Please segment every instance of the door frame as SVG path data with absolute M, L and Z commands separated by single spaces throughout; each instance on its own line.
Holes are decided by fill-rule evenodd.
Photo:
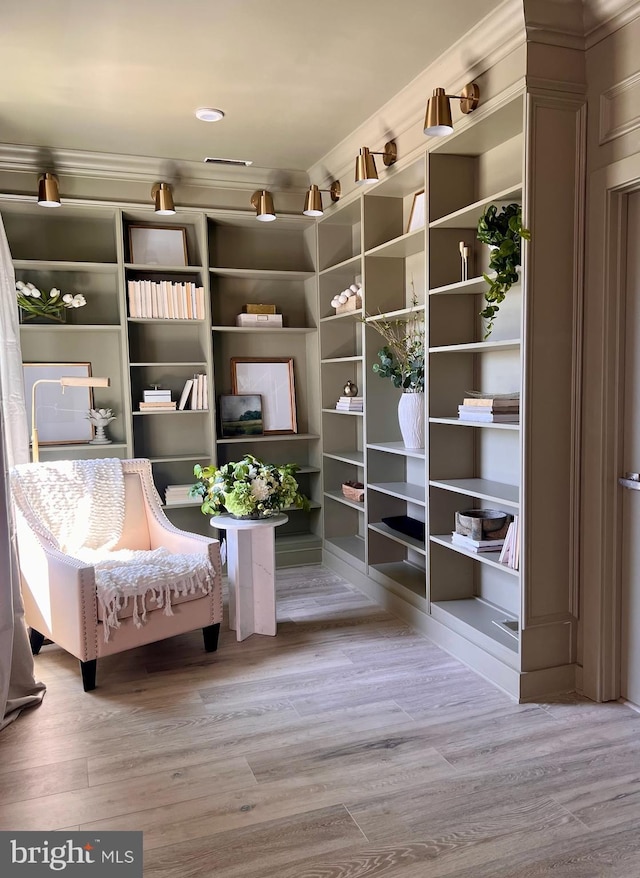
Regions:
M 606 166 L 592 174 L 589 190 L 588 260 L 585 291 L 582 412 L 580 631 L 582 651 L 582 692 L 596 702 L 620 698 L 620 615 L 622 588 L 621 546 L 622 542 L 622 490 L 618 484 L 622 466 L 626 268 L 627 201 L 630 194 L 640 189 L 640 153 Z

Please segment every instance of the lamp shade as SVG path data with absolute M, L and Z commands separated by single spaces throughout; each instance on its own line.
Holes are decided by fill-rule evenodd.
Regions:
M 45 173 L 39 177 L 38 186 L 38 205 L 45 207 L 60 207 L 61 204 L 57 177 L 53 174 L 49 173 Z
M 307 216 L 318 217 L 323 215 L 323 211 L 322 196 L 318 186 L 316 184 L 312 184 L 310 188 L 306 193 L 303 214 Z
M 367 147 L 362 147 L 359 154 L 356 159 L 355 176 L 355 184 L 361 184 L 373 183 L 378 181 L 378 175 L 374 158 Z
M 273 199 L 271 193 L 267 190 L 259 190 L 252 195 L 251 203 L 256 209 L 256 218 L 262 222 L 270 222 L 276 220 L 276 216 Z
M 152 196 L 155 200 L 155 213 L 161 215 L 174 215 L 176 212 L 172 195 L 171 185 L 167 183 L 161 182 L 155 184 L 152 188 Z
M 427 104 L 424 128 L 425 135 L 434 136 L 445 136 L 453 132 L 452 118 L 449 100 L 443 88 L 436 88 L 433 92 L 433 96 L 428 100 Z

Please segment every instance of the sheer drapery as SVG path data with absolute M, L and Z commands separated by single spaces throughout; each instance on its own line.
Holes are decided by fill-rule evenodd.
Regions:
M 22 379 L 22 363 L 13 266 L 1 216 L 0 217 L 0 460 L 3 475 L 0 479 L 0 729 L 15 719 L 23 708 L 39 704 L 44 694 L 44 685 L 35 681 L 34 666 L 25 625 L 11 512 L 8 477 L 8 469 L 15 464 L 29 462 L 27 421 Z

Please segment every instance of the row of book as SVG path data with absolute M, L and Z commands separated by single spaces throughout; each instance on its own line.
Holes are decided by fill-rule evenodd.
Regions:
M 139 411 L 146 413 L 191 410 L 208 410 L 208 376 L 203 373 L 198 373 L 186 381 L 178 402 L 171 399 L 171 390 L 145 391 L 143 400 L 139 404 Z
M 165 491 L 165 506 L 189 504 L 201 505 L 201 497 L 190 497 L 189 494 L 192 484 L 177 484 L 173 485 L 168 485 Z
M 363 396 L 341 396 L 336 404 L 336 411 L 353 412 L 363 412 Z
M 519 423 L 520 415 L 520 403 L 519 392 L 507 394 L 487 395 L 476 395 L 465 397 L 462 404 L 458 406 L 458 415 L 460 420 L 480 422 L 507 423 Z
M 188 319 L 205 319 L 205 307 L 204 288 L 196 286 L 193 282 L 178 283 L 167 281 L 129 280 L 128 285 L 128 294 L 129 316 L 133 318 Z

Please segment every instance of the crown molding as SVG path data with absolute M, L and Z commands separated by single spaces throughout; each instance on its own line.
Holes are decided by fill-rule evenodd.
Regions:
M 640 16 L 640 0 L 584 0 L 584 23 L 586 48 L 589 48 Z
M 416 120 L 423 120 L 427 98 L 435 86 L 442 86 L 453 93 L 466 83 L 476 78 L 507 56 L 525 41 L 523 10 L 523 0 L 504 0 L 499 6 L 464 35 L 390 100 L 309 168 L 309 176 L 312 182 L 325 185 L 329 180 L 352 176 L 354 159 L 360 147 L 364 145 L 377 150 L 389 139 L 399 140 L 416 126 Z M 423 143 L 423 134 L 419 131 L 420 143 Z
M 46 148 L 28 145 L 0 143 L 0 171 L 39 174 L 48 169 L 61 176 L 66 176 L 140 183 L 145 181 L 151 184 L 159 179 L 181 186 L 194 186 L 199 188 L 252 190 L 271 187 L 296 191 L 305 191 L 309 185 L 307 172 L 263 168 L 252 166 L 244 168 L 219 166 L 212 167 L 198 162 L 93 152 L 78 150 Z

